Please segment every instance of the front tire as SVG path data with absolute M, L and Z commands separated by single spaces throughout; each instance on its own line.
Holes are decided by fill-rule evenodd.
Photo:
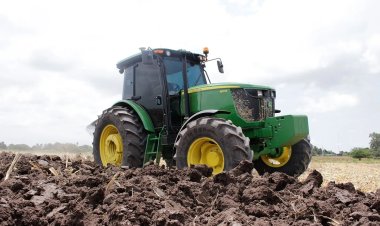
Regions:
M 254 162 L 254 166 L 257 171 L 261 175 L 267 172 L 269 173 L 278 172 L 282 172 L 287 174 L 291 176 L 298 176 L 302 174 L 307 168 L 311 160 L 311 155 L 312 157 L 311 151 L 312 147 L 309 141 L 304 139 L 291 146 L 287 147 L 283 147 L 282 155 L 276 158 L 272 158 L 266 155 L 262 156 Z
M 95 162 L 104 166 L 108 164 L 119 166 L 142 167 L 143 165 L 145 145 L 147 136 L 139 119 L 133 111 L 119 106 L 114 106 L 104 111 L 97 121 L 95 127 L 93 146 L 93 153 Z
M 179 140 L 175 143 L 176 153 L 176 166 L 180 169 L 192 166 L 190 165 L 204 164 L 213 169 L 213 175 L 230 170 L 237 166 L 242 160 L 252 161 L 252 156 L 253 154 L 249 146 L 249 139 L 244 136 L 241 128 L 234 125 L 229 121 L 223 119 L 207 117 L 203 117 L 190 122 L 187 125 L 179 134 Z

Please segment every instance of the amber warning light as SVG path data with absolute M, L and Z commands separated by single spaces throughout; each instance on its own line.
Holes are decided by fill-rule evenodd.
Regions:
M 158 49 L 154 50 L 154 53 L 157 54 L 163 54 L 164 52 L 165 51 L 161 49 Z
M 209 51 L 208 47 L 204 47 L 203 49 L 203 53 L 207 56 L 207 55 L 209 52 Z

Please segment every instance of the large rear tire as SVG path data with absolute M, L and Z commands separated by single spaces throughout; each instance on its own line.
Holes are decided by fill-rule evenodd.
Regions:
M 139 119 L 133 111 L 119 106 L 115 106 L 105 110 L 96 122 L 93 143 L 93 153 L 95 162 L 104 166 L 108 164 L 119 166 L 143 167 L 144 153 L 147 135 Z
M 175 143 L 176 153 L 176 164 L 178 169 L 189 167 L 192 165 L 204 164 L 213 169 L 213 175 L 230 170 L 237 166 L 242 160 L 252 161 L 252 156 L 253 154 L 249 146 L 249 138 L 245 137 L 241 128 L 234 125 L 229 121 L 223 119 L 207 117 L 203 117 L 190 122 L 187 125 L 179 134 L 179 140 Z
M 309 141 L 304 139 L 289 147 L 283 147 L 283 151 L 282 155 L 276 158 L 272 158 L 266 155 L 262 156 L 254 162 L 254 166 L 258 173 L 262 175 L 267 172 L 269 173 L 278 172 L 282 172 L 287 174 L 291 176 L 298 176 L 302 174 L 307 168 L 311 160 L 311 155 L 312 157 L 311 151 L 312 147 Z

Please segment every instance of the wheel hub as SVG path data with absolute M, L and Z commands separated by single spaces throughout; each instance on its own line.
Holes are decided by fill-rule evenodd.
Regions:
M 219 162 L 220 161 L 219 156 L 216 150 L 210 150 L 207 154 L 206 159 L 208 164 L 213 167 L 217 166 Z
M 107 125 L 103 130 L 101 135 L 100 142 L 100 154 L 102 163 L 105 167 L 108 164 L 118 165 L 117 166 L 121 165 L 123 152 L 123 148 L 122 139 L 117 128 L 113 125 Z
M 190 146 L 188 152 L 188 166 L 192 165 L 203 164 L 213 169 L 213 173 L 214 175 L 222 172 L 224 168 L 224 157 L 223 152 L 218 143 L 214 140 L 210 138 L 206 137 L 202 137 L 195 140 Z
M 291 156 L 292 152 L 292 150 L 291 146 L 284 146 L 286 147 L 282 147 L 282 152 L 280 156 L 276 157 L 272 157 L 268 155 L 265 155 L 261 156 L 262 161 L 268 166 L 276 168 L 284 166 L 289 160 Z

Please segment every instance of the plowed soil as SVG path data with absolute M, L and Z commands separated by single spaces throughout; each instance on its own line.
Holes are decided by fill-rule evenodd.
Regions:
M 356 190 L 351 183 L 339 184 L 331 182 L 325 187 L 321 187 L 322 175 L 315 170 L 302 182 L 285 174 L 277 173 L 260 177 L 251 173 L 253 167 L 252 163 L 243 162 L 234 170 L 211 177 L 211 170 L 203 166 L 182 170 L 161 167 L 153 164 L 137 169 L 111 167 L 103 168 L 92 162 L 83 160 L 67 161 L 56 156 L 43 156 L 25 155 L 21 156 L 9 178 L 4 181 L 6 173 L 14 158 L 14 154 L 2 152 L 0 156 L 0 225 L 236 225 L 380 225 L 380 189 L 373 193 L 364 193 Z

